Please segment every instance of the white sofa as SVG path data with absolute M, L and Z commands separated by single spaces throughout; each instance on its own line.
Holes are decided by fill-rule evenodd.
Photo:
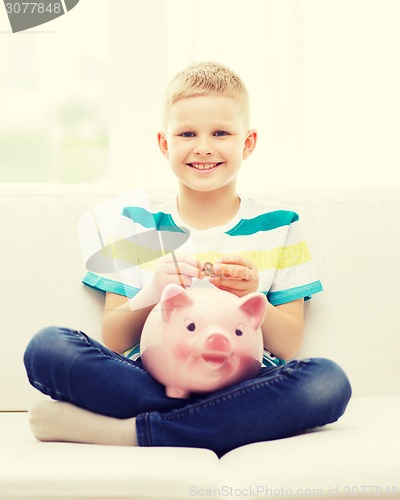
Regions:
M 360 188 L 278 191 L 266 191 L 258 195 L 298 211 L 326 291 L 313 297 L 306 305 L 307 324 L 304 345 L 300 356 L 323 356 L 337 361 L 347 372 L 353 387 L 353 397 L 344 416 L 336 423 L 292 438 L 252 444 L 232 451 L 220 459 L 210 450 L 183 448 L 133 448 L 38 442 L 30 432 L 27 411 L 34 401 L 44 397 L 28 385 L 22 361 L 23 352 L 31 336 L 43 326 L 57 324 L 80 329 L 99 339 L 103 295 L 80 284 L 84 271 L 77 229 L 79 217 L 92 206 L 128 189 L 124 186 L 54 185 L 50 184 L 0 185 L 0 224 L 1 300 L 0 329 L 2 353 L 0 367 L 0 499 L 28 498 L 157 499 L 311 497 L 361 498 L 366 496 L 390 498 L 400 495 L 400 188 Z

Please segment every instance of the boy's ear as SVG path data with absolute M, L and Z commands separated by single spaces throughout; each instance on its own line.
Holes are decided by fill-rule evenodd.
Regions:
M 158 144 L 161 152 L 166 159 L 169 160 L 169 155 L 167 139 L 166 140 L 165 133 L 161 131 L 159 133 L 158 131 L 157 138 Z
M 258 135 L 256 130 L 252 129 L 247 134 L 247 136 L 245 140 L 243 152 L 243 159 L 246 159 L 251 155 L 255 148 L 257 141 L 257 139 Z

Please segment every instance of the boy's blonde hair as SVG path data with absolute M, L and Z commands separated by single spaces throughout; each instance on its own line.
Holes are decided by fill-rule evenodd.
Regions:
M 169 84 L 166 90 L 164 105 L 163 122 L 165 128 L 167 127 L 168 119 L 171 106 L 178 101 L 185 98 L 199 96 L 221 96 L 233 98 L 240 106 L 246 128 L 249 128 L 250 116 L 250 110 L 248 92 L 243 82 L 238 75 L 224 65 L 213 62 L 200 62 L 189 66 L 175 76 Z

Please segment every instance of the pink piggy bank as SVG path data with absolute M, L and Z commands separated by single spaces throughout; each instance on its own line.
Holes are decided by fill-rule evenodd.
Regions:
M 160 303 L 153 308 L 146 321 L 141 335 L 141 358 L 144 367 L 152 376 L 166 387 L 166 396 L 176 398 L 188 398 L 191 392 L 201 393 L 213 391 L 255 376 L 260 370 L 263 353 L 263 341 L 260 327 L 265 315 L 267 303 L 266 297 L 260 292 L 251 293 L 241 298 L 216 288 L 192 288 L 186 291 L 179 285 L 170 284 L 166 286 L 162 294 Z

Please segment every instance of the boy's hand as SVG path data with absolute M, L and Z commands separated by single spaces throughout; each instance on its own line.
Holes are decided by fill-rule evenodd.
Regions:
M 239 297 L 246 295 L 249 293 L 257 291 L 259 280 L 257 267 L 249 260 L 237 255 L 229 255 L 217 260 L 213 267 L 215 276 L 210 278 L 210 283 L 223 290 L 233 293 Z
M 192 286 L 192 278 L 204 278 L 205 274 L 202 270 L 203 263 L 199 262 L 195 257 L 183 254 L 177 254 L 173 252 L 162 257 L 158 261 L 154 274 L 152 284 L 160 295 L 166 285 L 171 283 L 178 284 L 185 288 Z

